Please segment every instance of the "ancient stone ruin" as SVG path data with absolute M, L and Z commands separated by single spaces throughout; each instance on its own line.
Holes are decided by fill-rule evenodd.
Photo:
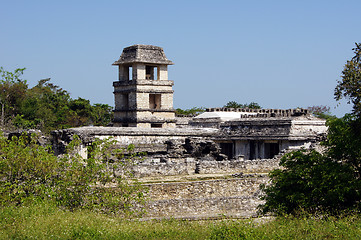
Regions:
M 262 202 L 259 198 L 259 184 L 268 182 L 267 173 L 278 166 L 279 159 L 286 152 L 302 148 L 317 148 L 319 142 L 325 135 L 327 130 L 324 120 L 315 117 L 303 109 L 246 109 L 212 108 L 195 117 L 175 117 L 173 106 L 173 81 L 168 80 L 167 66 L 174 64 L 167 59 L 162 48 L 148 45 L 134 45 L 124 49 L 119 59 L 112 64 L 119 67 L 119 80 L 113 83 L 115 103 L 114 127 L 83 127 L 52 131 L 52 143 L 56 154 L 62 154 L 75 134 L 81 137 L 82 146 L 79 150 L 83 157 L 87 156 L 87 146 L 97 138 L 101 139 L 113 137 L 120 148 L 134 143 L 137 151 L 147 153 L 132 170 L 139 179 L 150 187 L 147 218 L 165 217 L 186 218 L 205 218 L 221 216 L 238 217 L 247 217 L 255 215 L 257 205 Z
M 114 126 L 125 127 L 160 128 L 175 127 L 175 115 L 173 107 L 173 81 L 168 80 L 168 73 L 167 66 L 174 64 L 167 59 L 162 48 L 149 45 L 134 45 L 124 49 L 119 59 L 112 64 L 119 67 L 119 81 L 113 82 L 115 102 L 114 121 Z

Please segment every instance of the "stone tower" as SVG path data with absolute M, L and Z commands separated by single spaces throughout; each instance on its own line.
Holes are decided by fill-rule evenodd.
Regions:
M 167 66 L 174 64 L 167 59 L 162 48 L 150 45 L 133 45 L 124 49 L 119 59 L 112 64 L 119 66 L 119 80 L 113 83 L 114 89 L 115 105 L 113 126 L 124 127 L 161 128 L 175 128 L 175 113 L 173 107 L 173 92 L 172 87 L 175 82 L 168 80 L 168 75 Z

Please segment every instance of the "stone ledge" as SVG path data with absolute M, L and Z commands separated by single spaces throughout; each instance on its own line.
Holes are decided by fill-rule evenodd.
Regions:
M 66 132 L 69 134 L 73 134 L 89 136 L 122 136 L 126 135 L 133 136 L 183 136 L 191 137 L 193 136 L 206 137 L 210 137 L 215 135 L 218 131 L 217 129 L 205 128 L 182 128 L 176 129 L 178 128 L 173 129 L 159 128 L 148 128 L 126 127 L 96 127 L 84 126 L 86 127 L 72 128 L 66 129 L 53 131 L 52 133 L 57 133 Z
M 120 81 L 114 81 L 113 83 L 113 87 L 124 86 L 136 85 L 139 86 L 145 85 L 160 86 L 172 86 L 174 85 L 174 81 L 170 80 L 154 80 L 136 79 L 138 80 Z

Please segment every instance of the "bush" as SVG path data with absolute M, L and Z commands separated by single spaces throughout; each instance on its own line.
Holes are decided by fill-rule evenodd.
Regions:
M 137 155 L 132 152 L 134 147 L 130 146 L 126 149 L 118 149 L 114 148 L 115 141 L 109 140 L 96 140 L 89 148 L 89 155 L 87 159 L 83 159 L 78 152 L 80 145 L 80 140 L 77 136 L 69 145 L 67 154 L 60 158 L 53 155 L 49 147 L 38 146 L 35 134 L 31 137 L 24 134 L 18 138 L 14 137 L 10 140 L 0 137 L 0 187 L 0 205 L 4 206 L 9 204 L 20 205 L 30 201 L 54 201 L 58 206 L 72 210 L 83 208 L 111 213 L 132 214 L 132 205 L 144 203 L 143 187 L 135 180 L 130 181 L 132 176 L 129 170 L 130 165 L 134 164 Z M 122 172 L 121 176 L 115 172 Z
M 338 214 L 342 211 L 357 208 L 360 197 L 360 181 L 355 176 L 354 169 L 349 165 L 334 160 L 313 150 L 308 152 L 304 150 L 299 150 L 285 155 L 280 161 L 280 165 L 284 169 L 277 169 L 271 172 L 269 176 L 273 182 L 269 186 L 262 185 L 261 188 L 265 194 L 263 198 L 267 202 L 259 208 L 264 213 L 271 212 L 279 215 L 286 214 L 294 214 L 301 210 L 311 213 L 324 212 L 332 214 Z
M 57 175 L 58 163 L 57 158 L 53 155 L 49 153 L 50 149 L 39 146 L 36 142 L 35 136 L 31 137 L 30 136 L 23 134 L 20 138 L 14 137 L 10 141 L 3 137 L 0 137 L 0 176 L 1 180 L 0 185 L 0 204 L 5 205 L 11 203 L 17 205 L 23 204 L 26 200 L 43 199 L 47 198 L 53 194 L 53 186 L 52 179 Z

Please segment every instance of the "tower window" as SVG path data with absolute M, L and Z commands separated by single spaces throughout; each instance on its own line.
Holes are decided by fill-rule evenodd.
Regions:
M 149 80 L 157 80 L 158 78 L 158 68 L 153 66 L 146 66 L 146 79 Z
M 152 109 L 160 109 L 161 107 L 161 94 L 149 94 L 149 108 Z
M 132 66 L 129 66 L 128 69 L 128 79 L 129 81 L 133 79 L 133 70 Z
M 147 80 L 151 80 L 154 79 L 154 68 L 151 66 L 146 66 L 146 78 Z
M 129 107 L 129 94 L 121 94 L 121 108 L 124 109 L 128 109 Z

